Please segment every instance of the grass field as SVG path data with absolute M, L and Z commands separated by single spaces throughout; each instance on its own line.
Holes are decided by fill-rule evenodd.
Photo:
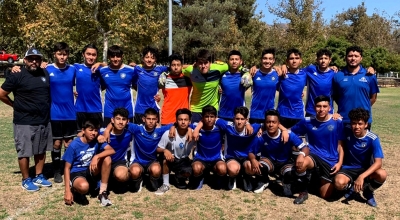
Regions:
M 138 193 L 110 194 L 113 204 L 109 207 L 101 207 L 96 198 L 89 198 L 89 206 L 83 206 L 78 205 L 68 206 L 64 205 L 63 198 L 64 188 L 63 184 L 55 184 L 50 188 L 42 188 L 39 192 L 31 193 L 21 190 L 21 177 L 14 148 L 12 126 L 12 108 L 0 103 L 0 199 L 0 219 L 139 219 L 364 219 L 368 220 L 379 219 L 400 219 L 400 207 L 397 196 L 400 192 L 399 184 L 400 180 L 399 170 L 396 163 L 400 160 L 398 150 L 400 146 L 400 137 L 396 128 L 400 123 L 400 101 L 399 97 L 400 88 L 382 88 L 373 109 L 374 122 L 372 130 L 380 136 L 385 154 L 384 167 L 389 173 L 388 179 L 384 186 L 376 192 L 378 208 L 372 208 L 364 203 L 357 201 L 352 201 L 348 204 L 341 203 L 341 199 L 329 202 L 312 195 L 303 205 L 294 205 L 291 198 L 285 198 L 267 188 L 262 194 L 246 193 L 240 190 L 228 191 L 221 191 L 212 190 L 206 185 L 200 191 L 180 190 L 173 187 L 168 193 L 162 196 L 157 196 L 145 189 Z M 49 170 L 49 163 L 45 168 Z M 0 79 L 0 84 L 5 80 Z

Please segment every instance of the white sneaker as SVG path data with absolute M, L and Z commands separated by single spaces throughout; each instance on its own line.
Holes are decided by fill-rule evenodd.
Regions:
M 157 195 L 162 195 L 167 192 L 170 188 L 171 187 L 165 184 L 162 185 L 162 186 L 158 188 L 158 190 L 154 193 Z

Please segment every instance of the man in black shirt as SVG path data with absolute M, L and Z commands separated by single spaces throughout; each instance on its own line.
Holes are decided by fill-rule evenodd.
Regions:
M 50 119 L 50 89 L 48 72 L 40 67 L 42 60 L 42 54 L 33 47 L 26 52 L 24 59 L 25 67 L 21 68 L 21 72 L 10 74 L 0 88 L 0 100 L 13 108 L 14 112 L 13 123 L 15 145 L 18 157 L 18 161 L 22 176 L 22 188 L 28 191 L 38 191 L 40 186 L 49 187 L 53 185 L 43 176 L 42 172 L 45 160 L 46 152 L 52 149 L 52 141 Z M 34 155 L 36 177 L 32 178 L 29 175 L 29 158 Z M 12 92 L 14 96 L 14 101 L 8 95 Z

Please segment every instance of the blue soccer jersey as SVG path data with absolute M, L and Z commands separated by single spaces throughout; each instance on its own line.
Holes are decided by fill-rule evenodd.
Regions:
M 333 109 L 332 91 L 333 93 L 332 87 L 332 83 L 335 72 L 330 68 L 325 72 L 320 71 L 318 67 L 314 65 L 310 65 L 303 69 L 307 75 L 307 86 L 306 105 L 305 109 L 306 113 L 314 115 L 316 114 L 314 106 L 315 106 L 314 99 L 319 96 L 322 95 L 330 97 L 331 99 L 330 105 L 331 109 L 330 113 L 333 114 Z
M 131 88 L 134 83 L 135 85 L 133 74 L 134 76 L 134 68 L 126 65 L 122 65 L 124 66 L 117 70 L 109 68 L 109 66 L 101 68 L 100 71 L 101 76 L 104 81 L 106 88 L 104 110 L 104 117 L 112 118 L 113 116 L 112 114 L 115 108 L 121 107 L 126 108 L 129 112 L 129 118 L 133 118 L 133 102 L 131 92 Z
M 60 69 L 53 64 L 49 64 L 45 69 L 49 72 L 50 84 L 51 106 L 51 120 L 76 120 L 76 113 L 74 103 L 74 99 L 73 88 L 75 84 L 76 70 L 74 66 L 67 64 L 64 68 Z
M 368 130 L 364 137 L 360 138 L 355 137 L 352 132 L 346 135 L 344 156 L 343 169 L 356 169 L 361 168 L 368 169 L 372 165 L 374 158 L 384 158 L 384 157 L 379 137 L 375 134 L 369 131 Z
M 278 135 L 274 137 L 269 136 L 268 132 L 263 132 L 262 137 L 256 137 L 252 142 L 250 148 L 250 152 L 256 155 L 260 155 L 261 157 L 268 158 L 274 162 L 283 163 L 287 162 L 291 159 L 292 151 L 292 147 L 295 146 L 299 149 L 301 149 L 306 146 L 298 136 L 293 133 L 289 131 L 289 139 L 287 143 L 283 143 L 281 140 L 281 132 L 280 129 Z
M 241 83 L 241 79 L 242 75 L 240 72 L 234 73 L 226 72 L 221 78 L 220 84 L 222 91 L 221 97 L 219 105 L 218 117 L 233 119 L 234 115 L 234 108 L 245 105 L 245 89 Z
M 87 169 L 90 165 L 91 162 L 94 155 L 98 153 L 100 147 L 103 148 L 109 144 L 106 143 L 100 144 L 96 141 L 93 141 L 89 143 L 83 143 L 80 138 L 75 138 L 71 143 L 63 155 L 62 159 L 67 162 L 71 164 L 71 169 L 70 171 L 71 173 L 83 171 Z
M 288 72 L 285 78 L 280 78 L 279 89 L 279 94 L 278 105 L 277 109 L 282 117 L 294 119 L 300 119 L 304 118 L 304 106 L 302 98 L 302 94 L 304 87 L 306 84 L 307 75 L 304 70 L 300 69 L 297 73 L 290 73 Z
M 130 147 L 130 143 L 132 140 L 132 133 L 125 129 L 122 133 L 117 135 L 117 134 L 110 133 L 110 141 L 108 144 L 115 150 L 115 154 L 111 155 L 111 158 L 112 162 L 120 161 L 121 160 L 125 160 L 126 153 L 129 147 Z M 103 151 L 105 146 L 100 149 Z M 99 133 L 103 135 L 103 132 Z
M 274 109 L 275 101 L 275 97 L 279 80 L 277 72 L 273 70 L 269 73 L 264 73 L 258 70 L 253 78 L 252 95 L 252 99 L 250 111 L 250 119 L 264 119 L 265 110 Z
M 200 129 L 199 139 L 197 142 L 196 152 L 193 159 L 195 161 L 197 160 L 207 162 L 212 162 L 220 160 L 223 160 L 222 149 L 222 139 L 224 134 L 222 130 L 218 126 L 214 126 L 213 129 L 209 130 Z M 196 123 L 193 125 L 195 126 L 198 124 Z
M 92 69 L 84 64 L 73 64 L 77 71 L 76 76 L 76 91 L 78 92 L 78 96 L 76 99 L 75 106 L 76 112 L 93 113 L 101 113 L 102 111 L 101 89 L 102 83 L 102 79 L 98 70 L 93 75 L 91 70 Z
M 317 120 L 314 116 L 311 117 L 307 117 L 303 119 L 293 127 L 291 129 L 292 132 L 298 135 L 305 135 L 311 153 L 316 155 L 326 162 L 332 167 L 337 163 L 339 158 L 338 149 L 338 144 L 339 140 L 344 141 L 344 131 L 342 119 L 334 120 L 331 118 L 325 121 L 321 121 Z
M 350 118 L 349 120 L 348 114 L 352 109 L 357 108 L 362 108 L 368 110 L 370 113 L 369 123 L 372 123 L 372 111 L 371 107 L 370 98 L 373 94 L 379 93 L 379 89 L 377 83 L 376 75 L 367 75 L 365 69 L 361 67 L 359 71 L 355 75 L 348 72 L 347 68 L 344 69 L 336 74 L 335 73 L 333 84 L 333 95 L 338 105 L 338 113 L 342 116 L 345 123 L 350 123 Z
M 152 131 L 147 131 L 144 125 L 137 125 L 132 123 L 128 123 L 128 128 L 127 126 L 128 131 L 132 133 L 134 140 L 132 155 L 132 159 L 133 163 L 138 163 L 145 166 L 157 159 L 157 154 L 156 150 L 159 142 L 161 138 L 165 131 L 169 130 L 171 128 L 172 124 L 158 128 L 156 128 Z
M 250 150 L 250 144 L 256 135 L 261 126 L 260 124 L 252 124 L 253 132 L 250 136 L 245 134 L 245 129 L 241 132 L 236 132 L 235 126 L 233 122 L 228 122 L 222 119 L 217 119 L 216 125 L 222 129 L 225 133 L 224 154 L 224 159 L 241 158 L 247 158 Z
M 168 72 L 168 67 L 164 66 L 155 66 L 152 70 L 147 70 L 140 66 L 136 66 L 134 72 L 134 76 L 137 77 L 137 92 L 135 109 L 135 113 L 144 114 L 145 110 L 149 108 L 153 108 L 158 111 L 160 108 L 154 98 L 154 97 L 158 92 L 158 80 L 160 75 L 164 72 Z

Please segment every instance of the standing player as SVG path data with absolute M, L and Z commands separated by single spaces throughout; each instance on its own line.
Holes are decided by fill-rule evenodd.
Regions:
M 275 48 L 269 48 L 262 51 L 261 62 L 261 66 L 259 70 L 255 74 L 253 78 L 252 97 L 251 107 L 250 114 L 250 123 L 256 123 L 263 124 L 265 119 L 264 118 L 264 113 L 270 109 L 274 109 L 275 101 L 275 97 L 278 86 L 279 80 L 278 74 L 273 68 L 275 61 Z
M 281 116 L 280 122 L 284 127 L 289 128 L 293 126 L 303 118 L 304 118 L 304 105 L 302 99 L 302 95 L 304 87 L 306 83 L 306 79 L 307 75 L 303 70 L 299 68 L 302 62 L 301 53 L 298 49 L 294 49 L 287 50 L 287 57 L 286 61 L 289 68 L 289 72 L 285 76 L 280 79 L 279 88 L 279 96 L 277 109 Z
M 184 108 L 176 110 L 176 125 L 177 123 L 175 138 L 169 137 L 169 131 L 165 131 L 158 145 L 157 153 L 163 153 L 164 156 L 162 164 L 162 169 L 163 185 L 159 187 L 155 194 L 160 195 L 164 194 L 170 189 L 169 176 L 170 171 L 173 171 L 175 173 L 176 187 L 182 189 L 186 189 L 187 187 L 185 182 L 187 178 L 189 178 L 192 173 L 191 161 L 189 157 L 195 141 L 188 141 L 186 135 L 188 131 L 191 119 L 191 113 L 189 109 Z
M 350 123 L 350 119 L 347 117 L 350 110 L 360 107 L 367 110 L 371 113 L 368 122 L 370 126 L 372 122 L 372 111 L 371 107 L 376 101 L 377 97 L 377 93 L 379 93 L 379 89 L 377 85 L 377 80 L 375 75 L 368 75 L 366 71 L 360 64 L 362 60 L 363 50 L 359 46 L 354 46 L 346 48 L 346 67 L 334 75 L 333 86 L 333 97 L 338 106 L 338 113 L 343 117 L 343 121 L 346 125 Z
M 44 177 L 42 173 L 45 161 L 46 152 L 52 149 L 52 140 L 50 120 L 50 88 L 48 72 L 40 67 L 42 60 L 42 54 L 34 48 L 30 48 L 25 54 L 24 61 L 25 65 L 19 73 L 10 74 L 0 88 L 0 100 L 13 108 L 13 120 L 15 147 L 17 152 L 18 162 L 22 176 L 22 188 L 28 191 L 35 191 L 39 190 L 39 186 L 52 186 L 52 184 Z M 35 169 L 36 178 L 32 179 L 29 175 L 29 158 L 34 155 Z M 12 92 L 15 100 L 13 100 L 8 96 Z
M 284 143 L 281 140 L 282 132 L 279 128 L 280 123 L 279 120 L 280 116 L 277 110 L 272 109 L 265 112 L 265 119 L 264 126 L 266 130 L 261 137 L 258 137 L 252 142 L 248 156 L 249 160 L 245 164 L 245 169 L 246 175 L 257 175 L 256 178 L 257 182 L 254 187 L 254 193 L 262 193 L 269 183 L 269 174 L 275 174 L 283 177 L 283 194 L 286 196 L 292 196 L 291 187 L 291 183 L 293 179 L 293 169 L 294 165 L 291 160 L 292 156 L 292 147 L 295 146 L 300 152 L 295 166 L 301 166 L 304 159 L 309 153 L 308 147 L 304 144 L 300 138 L 293 133 L 289 132 L 289 138 L 288 142 Z M 247 186 L 249 191 L 253 188 L 249 180 Z M 260 159 L 258 161 L 255 155 L 260 155 Z
M 298 184 L 300 192 L 298 197 L 294 201 L 295 204 L 302 204 L 308 197 L 307 187 L 309 182 L 310 175 L 309 171 L 315 169 L 317 172 L 320 179 L 320 187 L 319 191 L 322 198 L 327 199 L 330 197 L 334 188 L 333 179 L 335 175 L 340 169 L 343 163 L 343 143 L 344 139 L 343 128 L 343 124 L 340 119 L 334 120 L 331 114 L 329 114 L 330 108 L 330 98 L 326 96 L 319 96 L 314 99 L 316 116 L 305 118 L 290 129 L 297 135 L 305 135 L 310 149 L 310 155 L 304 158 L 303 165 L 301 166 L 296 166 L 296 172 Z
M 382 165 L 383 153 L 379 137 L 367 129 L 370 116 L 367 110 L 361 108 L 357 108 L 349 111 L 349 118 L 351 122 L 351 126 L 352 132 L 347 133 L 347 138 L 345 142 L 345 155 L 342 169 L 338 173 L 335 178 L 335 187 L 339 190 L 350 190 L 344 197 L 349 200 L 352 197 L 354 192 L 356 193 L 363 191 L 364 198 L 367 199 L 367 204 L 374 207 L 378 206 L 374 197 L 374 191 L 383 185 L 387 177 L 386 171 L 382 169 Z

